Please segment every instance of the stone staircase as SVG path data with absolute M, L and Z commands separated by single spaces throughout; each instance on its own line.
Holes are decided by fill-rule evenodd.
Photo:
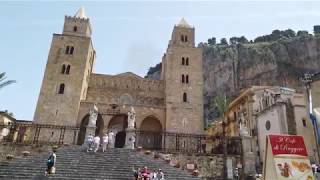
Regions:
M 161 160 L 156 160 L 151 157 L 132 150 L 122 149 L 109 149 L 107 152 L 87 153 L 79 147 L 76 147 L 65 147 L 58 150 L 57 155 L 56 174 L 45 176 L 43 175 L 46 167 L 45 163 L 48 156 L 48 153 L 41 154 L 37 156 L 17 158 L 9 162 L 4 162 L 0 163 L 0 179 L 6 180 L 13 179 L 19 179 L 23 180 L 32 179 L 45 179 L 84 180 L 93 179 L 98 180 L 102 179 L 109 180 L 124 180 L 133 179 L 132 173 L 132 168 L 135 168 L 147 166 L 151 170 L 161 168 L 165 174 L 165 180 L 187 180 L 200 179 L 200 178 L 191 176 L 185 171 L 170 166 Z

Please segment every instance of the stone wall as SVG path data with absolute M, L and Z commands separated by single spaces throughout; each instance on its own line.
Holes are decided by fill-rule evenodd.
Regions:
M 154 107 L 150 106 L 150 107 L 145 106 L 133 105 L 119 105 L 118 108 L 119 110 L 118 115 L 126 115 L 130 110 L 133 106 L 136 113 L 136 125 L 138 129 L 140 128 L 141 124 L 145 119 L 149 117 L 153 117 L 159 121 L 163 129 L 165 128 L 165 109 L 162 107 Z M 100 112 L 103 120 L 103 122 L 105 131 L 107 130 L 108 126 L 109 123 L 112 118 L 118 114 L 112 115 L 108 115 L 106 111 L 112 109 L 110 104 L 104 104 L 100 103 L 98 104 L 99 114 Z M 92 108 L 94 102 L 82 102 L 80 108 L 77 122 L 77 126 L 80 126 L 83 119 L 89 112 L 90 108 Z
M 202 177 L 205 179 L 220 178 L 219 177 L 223 176 L 223 174 L 224 160 L 223 155 L 200 155 L 194 156 L 196 155 L 178 154 L 160 154 L 160 157 L 165 160 L 170 158 L 170 162 L 166 161 L 172 166 L 186 170 L 192 173 L 193 171 L 192 169 L 188 169 L 187 164 L 193 164 L 195 169 L 199 170 L 199 174 L 198 176 Z M 232 164 L 229 168 L 229 171 L 235 172 L 234 171 L 237 166 L 237 163 L 241 163 L 240 157 L 234 156 L 229 156 L 225 158 L 231 160 Z
M 125 73 L 117 75 L 114 76 L 110 75 L 92 74 L 90 78 L 89 87 L 87 95 L 86 101 L 101 103 L 116 104 L 127 104 L 149 106 L 164 106 L 164 85 L 163 81 L 146 79 L 140 77 L 132 73 Z
M 52 148 L 52 146 L 50 145 L 22 145 L 7 143 L 0 143 L 0 162 L 2 161 L 6 161 L 6 156 L 9 154 L 14 155 L 14 158 L 22 157 L 23 156 L 23 152 L 26 151 L 30 152 L 29 156 L 30 155 L 39 155 L 39 153 L 40 153 L 51 152 Z

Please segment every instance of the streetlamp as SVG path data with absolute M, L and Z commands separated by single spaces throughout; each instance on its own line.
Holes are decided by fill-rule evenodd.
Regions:
M 303 77 L 300 78 L 300 81 L 303 82 L 306 88 L 307 98 L 309 113 L 310 118 L 313 118 L 310 116 L 313 116 L 312 97 L 311 92 L 311 86 L 313 82 L 313 78 L 316 75 L 320 74 L 320 73 L 314 74 L 305 73 Z M 311 119 L 312 121 L 313 127 L 316 143 L 317 152 L 318 160 L 319 161 L 320 159 L 318 143 L 318 130 L 317 121 L 313 119 Z

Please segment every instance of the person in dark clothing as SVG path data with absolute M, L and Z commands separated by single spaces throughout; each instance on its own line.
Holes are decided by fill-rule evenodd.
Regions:
M 55 150 L 54 148 L 52 153 L 47 160 L 47 168 L 45 172 L 45 175 L 50 174 L 54 174 L 55 172 L 56 156 L 56 148 Z

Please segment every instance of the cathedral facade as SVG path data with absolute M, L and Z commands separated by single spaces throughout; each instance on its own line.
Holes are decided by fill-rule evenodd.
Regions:
M 96 103 L 98 108 L 98 118 L 96 124 L 96 134 L 101 135 L 112 129 L 120 137 L 124 137 L 127 126 L 127 114 L 133 106 L 136 113 L 136 119 L 135 128 L 142 131 L 183 133 L 198 134 L 203 132 L 203 83 L 202 60 L 202 52 L 200 48 L 195 47 L 195 29 L 183 19 L 174 27 L 167 49 L 162 58 L 161 79 L 157 80 L 143 78 L 131 72 L 122 73 L 117 75 L 98 74 L 93 72 L 93 67 L 96 60 L 96 52 L 91 38 L 92 30 L 89 19 L 82 8 L 73 16 L 65 16 L 64 26 L 61 34 L 53 34 L 53 36 L 40 92 L 34 117 L 34 123 L 39 124 L 80 127 L 78 134 L 65 132 L 65 138 L 76 137 L 78 145 L 83 142 L 89 118 L 89 111 Z M 59 133 L 48 130 L 39 132 L 39 138 L 45 140 L 50 135 L 52 139 L 59 138 Z

